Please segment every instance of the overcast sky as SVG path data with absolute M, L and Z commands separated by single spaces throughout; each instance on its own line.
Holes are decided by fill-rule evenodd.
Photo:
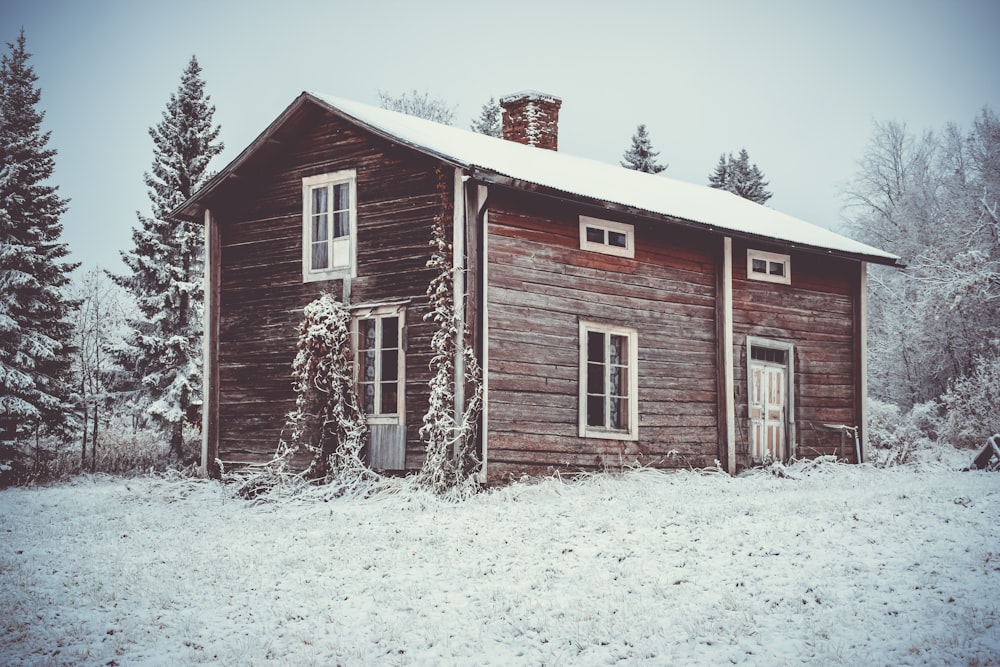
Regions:
M 156 124 L 191 55 L 198 56 L 227 149 L 212 165 L 217 171 L 243 149 L 304 89 L 377 104 L 377 92 L 427 91 L 457 107 L 456 124 L 466 128 L 489 98 L 531 88 L 561 97 L 559 150 L 611 163 L 619 161 L 637 124 L 645 122 L 669 177 L 705 184 L 721 153 L 746 149 L 771 182 L 772 207 L 819 225 L 838 227 L 842 186 L 853 174 L 876 121 L 900 120 L 916 131 L 939 130 L 951 120 L 966 128 L 985 104 L 1000 112 L 1000 3 L 995 0 L 898 0 L 653 2 L 576 0 L 560 2 L 316 1 L 106 1 L 0 0 L 0 41 L 12 42 L 23 25 L 39 83 L 52 147 L 58 150 L 54 182 L 71 202 L 63 223 L 74 261 L 122 271 L 119 250 L 129 249 L 137 211 L 150 212 L 142 177 L 153 161 L 148 127 Z

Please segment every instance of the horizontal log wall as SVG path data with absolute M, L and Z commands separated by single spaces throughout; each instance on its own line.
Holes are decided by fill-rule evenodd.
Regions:
M 644 222 L 636 225 L 635 260 L 579 250 L 578 213 L 571 208 L 503 192 L 491 194 L 488 237 L 489 389 L 488 475 L 492 481 L 522 474 L 544 474 L 552 470 L 590 470 L 635 463 L 668 467 L 711 466 L 717 451 L 714 253 L 711 238 Z M 581 318 L 636 328 L 638 344 L 639 441 L 634 442 L 578 437 L 579 323 Z
M 737 457 L 739 466 L 748 465 L 747 335 L 794 344 L 794 397 L 798 456 L 804 459 L 826 454 L 840 455 L 840 434 L 823 428 L 823 424 L 856 425 L 855 402 L 855 302 L 858 279 L 858 263 L 850 260 L 795 252 L 791 254 L 791 285 L 747 280 L 747 244 L 733 242 L 734 379 L 736 391 Z M 753 249 L 788 254 L 782 248 L 754 244 Z M 844 454 L 854 461 L 853 443 L 849 442 Z
M 268 148 L 266 157 L 248 164 L 210 205 L 221 227 L 221 257 L 219 366 L 220 386 L 219 458 L 228 466 L 270 460 L 278 444 L 287 413 L 294 409 L 295 399 L 290 374 L 303 307 L 325 291 L 342 298 L 345 286 L 338 280 L 302 283 L 302 177 L 348 169 L 357 169 L 358 223 L 357 277 L 350 282 L 350 301 L 356 304 L 411 298 L 406 317 L 407 355 L 407 467 L 419 467 L 423 455 L 417 432 L 427 405 L 429 342 L 433 327 L 422 320 L 427 310 L 426 288 L 432 277 L 426 266 L 433 217 L 440 212 L 435 161 L 385 141 L 315 109 L 305 109 Z M 451 182 L 451 169 L 445 169 L 445 177 Z

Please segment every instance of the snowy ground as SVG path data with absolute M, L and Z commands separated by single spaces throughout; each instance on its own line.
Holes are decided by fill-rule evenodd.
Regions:
M 174 665 L 193 664 L 585 665 L 618 663 L 695 664 L 1000 665 L 1000 475 L 928 463 L 893 469 L 831 464 L 792 467 L 785 478 L 759 472 L 733 479 L 720 474 L 638 472 L 573 481 L 548 480 L 501 489 L 455 505 L 406 489 L 372 499 L 252 504 L 235 498 L 217 483 L 193 480 L 85 478 L 59 487 L 0 491 L 0 664 Z

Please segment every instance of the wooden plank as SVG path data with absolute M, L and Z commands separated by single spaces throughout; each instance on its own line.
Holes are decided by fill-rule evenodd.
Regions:
M 405 469 L 406 447 L 406 426 L 399 424 L 369 424 L 369 464 L 373 469 L 381 471 L 399 471 Z

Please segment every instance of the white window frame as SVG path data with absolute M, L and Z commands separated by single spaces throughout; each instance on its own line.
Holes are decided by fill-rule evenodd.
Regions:
M 747 249 L 747 276 L 748 280 L 753 280 L 769 282 L 781 284 L 791 284 L 791 268 L 790 255 L 769 252 L 753 249 Z M 766 273 L 756 272 L 753 269 L 753 260 L 765 261 L 768 269 Z M 783 275 L 775 275 L 771 273 L 771 265 L 775 263 L 783 265 Z
M 356 276 L 357 218 L 357 199 L 356 170 L 350 169 L 302 178 L 302 266 L 303 282 L 309 282 Z M 343 183 L 349 184 L 349 233 L 346 237 L 333 238 L 332 229 L 328 229 L 328 257 L 331 264 L 324 268 L 312 269 L 312 240 L 311 236 L 312 218 L 311 204 L 313 190 L 324 186 L 328 188 Z M 336 255 L 346 256 L 346 262 L 334 264 Z M 332 208 L 333 197 L 331 192 L 328 199 Z M 333 218 L 331 214 L 327 224 L 332 226 Z
M 634 258 L 635 250 L 635 241 L 634 226 L 630 224 L 611 221 L 580 215 L 579 220 L 580 249 L 584 250 L 629 258 Z M 625 247 L 610 245 L 607 241 L 608 237 L 611 232 L 624 234 L 626 241 Z M 587 228 L 599 229 L 604 232 L 605 243 L 587 240 Z
M 597 438 L 617 440 L 638 440 L 638 407 L 639 403 L 638 390 L 638 354 L 637 333 L 635 329 L 603 323 L 579 320 L 579 383 L 578 428 L 580 437 Z M 626 337 L 628 346 L 628 395 L 628 429 L 620 429 L 592 426 L 588 424 L 588 356 L 587 352 L 588 336 L 592 332 Z M 604 385 L 606 398 L 610 384 L 606 376 Z M 610 367 L 605 356 L 605 369 Z
M 363 366 L 361 355 L 360 323 L 364 320 L 375 320 L 375 353 L 376 378 L 373 384 L 375 388 L 374 404 L 377 408 L 381 405 L 382 377 L 382 339 L 383 333 L 381 321 L 389 317 L 397 317 L 397 339 L 398 343 L 397 366 L 397 399 L 395 412 L 366 414 L 368 424 L 402 424 L 405 420 L 406 359 L 405 322 L 406 314 L 404 306 L 391 305 L 363 309 L 354 312 L 352 322 L 355 386 L 357 390 L 360 407 L 364 408 L 364 396 L 362 391 L 361 376 Z

